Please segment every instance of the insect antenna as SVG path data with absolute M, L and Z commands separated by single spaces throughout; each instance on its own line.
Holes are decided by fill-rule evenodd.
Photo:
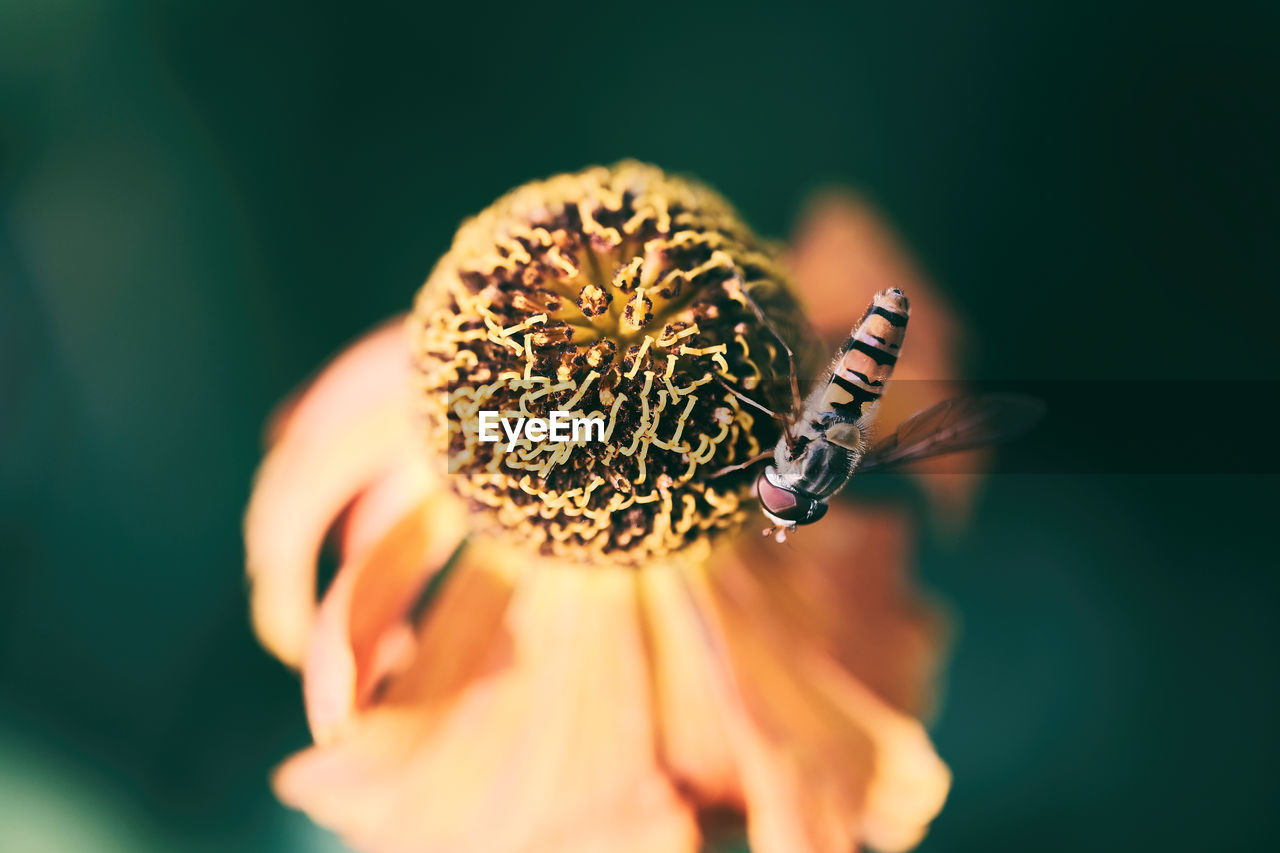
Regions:
M 765 313 L 762 308 L 750 294 L 745 283 L 739 279 L 742 296 L 757 318 L 773 336 L 781 346 L 787 357 L 790 388 L 794 407 L 798 408 L 801 401 L 799 390 L 795 356 L 791 348 L 772 321 Z

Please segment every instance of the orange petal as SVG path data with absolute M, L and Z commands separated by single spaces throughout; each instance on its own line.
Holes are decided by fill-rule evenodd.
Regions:
M 807 637 L 805 626 L 775 609 L 771 596 L 747 567 L 729 558 L 708 577 L 694 576 L 693 591 L 707 622 L 708 647 L 729 662 L 716 690 L 726 719 L 746 798 L 750 842 L 757 853 L 848 851 L 863 843 L 885 850 L 905 849 L 917 842 L 945 799 L 950 775 L 935 753 L 920 723 L 894 709 L 861 684 Z
M 949 368 L 958 332 L 953 316 L 934 286 L 924 277 L 896 237 L 869 205 L 848 191 L 832 190 L 813 198 L 801 218 L 792 241 L 792 263 L 797 287 L 819 332 L 834 339 L 842 339 L 859 320 L 876 292 L 893 286 L 904 290 L 912 303 L 907 344 L 915 351 L 918 365 Z M 925 330 L 922 342 L 914 339 L 917 328 Z M 928 378 L 949 378 L 949 371 Z M 904 345 L 904 360 L 909 353 Z
M 419 639 L 417 659 L 409 671 L 393 681 L 383 700 L 344 729 L 334 742 L 306 750 L 287 761 L 277 772 L 273 783 L 282 802 L 306 810 L 316 821 L 351 837 L 372 833 L 396 803 L 417 748 L 440 716 L 439 708 L 447 707 L 469 688 L 474 692 L 486 690 L 486 677 L 508 667 L 510 639 L 503 622 L 512 592 L 512 574 L 502 567 L 483 565 L 470 549 L 464 553 L 431 609 Z
M 449 494 L 440 490 L 409 511 L 375 544 L 344 564 L 322 602 L 312 635 L 304 670 L 304 689 L 309 721 L 317 742 L 329 742 L 357 709 L 366 705 L 374 688 L 403 663 L 405 654 L 412 654 L 415 644 L 409 623 L 410 611 L 431 577 L 445 564 L 466 534 L 466 515 L 463 505 Z
M 936 605 L 916 594 L 907 573 L 913 557 L 914 525 L 904 513 L 883 508 L 857 507 L 834 500 L 821 523 L 797 530 L 783 547 L 744 536 L 738 557 L 768 597 L 775 612 L 799 626 L 806 641 L 830 655 L 887 703 L 912 715 L 926 715 L 932 710 L 945 624 Z
M 487 653 L 471 660 L 470 678 L 440 677 L 425 666 L 397 678 L 385 702 L 358 718 L 351 734 L 332 746 L 314 748 L 291 760 L 276 779 L 280 796 L 340 832 L 359 849 L 381 851 L 596 851 L 696 851 L 699 838 L 690 807 L 677 794 L 656 760 L 652 704 L 634 575 L 630 570 L 603 568 L 588 571 L 502 552 L 487 544 L 475 550 L 521 579 L 504 624 L 508 633 L 488 631 Z M 428 618 L 420 660 L 449 661 L 447 649 L 428 653 L 435 619 L 464 619 L 448 612 L 461 602 L 442 603 Z M 449 638 L 436 632 L 437 644 Z
M 386 472 L 350 504 L 344 513 L 339 550 L 344 563 L 361 560 L 407 514 L 422 503 L 426 496 L 444 487 L 440 476 L 432 471 L 429 461 L 422 453 L 412 452 L 394 460 Z
M 914 264 L 905 248 L 869 205 L 850 192 L 833 190 L 814 198 L 801 220 L 793 241 L 792 261 L 798 290 L 816 327 L 832 348 L 841 344 L 877 291 L 894 286 L 903 290 L 910 299 L 911 315 L 902 354 L 876 416 L 876 430 L 884 434 L 911 415 L 938 402 L 964 393 L 964 386 L 956 380 L 964 332 L 942 295 Z M 981 457 L 966 452 L 918 464 L 909 469 L 922 475 L 921 482 L 943 516 L 955 522 L 967 514 L 980 479 L 971 473 L 981 469 Z
M 651 661 L 663 763 L 676 779 L 696 793 L 701 803 L 742 806 L 743 795 L 737 767 L 729 740 L 724 710 L 714 694 L 718 662 L 706 653 L 705 629 L 679 566 L 648 566 L 639 572 Z
M 409 358 L 402 325 L 382 328 L 340 356 L 309 388 L 276 428 L 277 440 L 259 468 L 245 520 L 246 560 L 253 589 L 252 608 L 255 630 L 266 647 L 291 666 L 301 662 L 315 610 L 315 564 L 326 532 L 341 510 L 411 444 Z
M 268 446 L 277 444 L 290 432 L 307 433 L 318 438 L 335 429 L 349 410 L 376 405 L 389 395 L 401 392 L 409 377 L 410 353 L 404 315 L 399 315 L 382 323 L 353 342 L 280 403 L 269 419 L 266 432 Z

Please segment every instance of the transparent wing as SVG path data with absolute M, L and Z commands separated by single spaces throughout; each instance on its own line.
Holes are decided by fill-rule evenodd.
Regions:
M 882 468 L 1007 441 L 1030 430 L 1044 416 L 1045 404 L 1037 398 L 1017 394 L 991 393 L 949 399 L 919 412 L 904 420 L 892 434 L 877 441 L 865 455 L 859 467 L 860 471 Z

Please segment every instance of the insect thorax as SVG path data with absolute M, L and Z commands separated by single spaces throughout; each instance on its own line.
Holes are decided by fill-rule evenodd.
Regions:
M 827 498 L 839 491 L 848 480 L 861 455 L 861 448 L 852 449 L 838 445 L 828 440 L 822 431 L 810 427 L 800 431 L 794 445 L 794 452 L 786 446 L 785 440 L 780 443 L 775 455 L 774 465 L 777 483 L 817 498 Z

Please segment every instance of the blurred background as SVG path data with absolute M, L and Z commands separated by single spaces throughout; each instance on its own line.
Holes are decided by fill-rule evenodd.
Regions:
M 929 535 L 920 571 L 961 623 L 936 740 L 956 786 L 923 851 L 1262 850 L 1280 843 L 1276 776 L 1280 621 L 1275 536 L 1277 469 L 1268 407 L 1280 392 L 1276 342 L 1280 132 L 1276 4 L 1027 3 L 660 6 L 654 3 L 393 6 L 239 2 L 6 2 L 0 6 L 0 850 L 339 850 L 326 835 L 273 801 L 268 769 L 308 741 L 297 679 L 258 648 L 248 629 L 240 523 L 268 409 L 352 336 L 407 306 L 461 219 L 528 179 L 629 156 L 700 176 L 726 194 L 761 233 L 784 238 L 809 192 L 832 181 L 856 188 L 879 207 L 974 330 L 968 375 L 1029 381 L 1082 380 L 1059 415 L 1053 464 L 993 476 L 963 536 Z M 1147 402 L 1120 412 L 1094 398 L 1091 382 L 1143 381 Z M 1159 461 L 1131 465 L 1153 441 L 1165 449 Z

